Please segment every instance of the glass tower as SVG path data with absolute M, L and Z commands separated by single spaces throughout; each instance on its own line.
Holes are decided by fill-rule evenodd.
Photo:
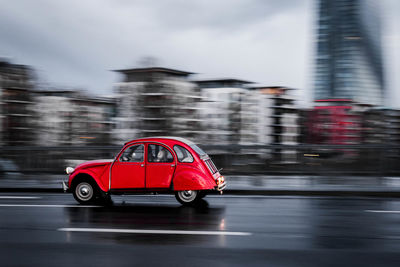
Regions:
M 314 100 L 325 99 L 350 99 L 358 103 L 374 105 L 383 105 L 384 87 L 384 82 L 381 49 L 381 41 L 379 11 L 379 1 L 375 0 L 319 0 L 318 11 L 319 12 L 317 41 L 316 66 L 314 82 Z

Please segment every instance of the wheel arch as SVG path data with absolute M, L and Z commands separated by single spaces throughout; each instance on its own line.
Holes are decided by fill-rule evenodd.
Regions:
M 71 189 L 74 190 L 77 185 L 81 182 L 85 181 L 90 183 L 94 186 L 96 186 L 99 190 L 104 191 L 96 180 L 93 176 L 87 173 L 79 173 L 75 175 L 71 182 Z
M 186 168 L 180 170 L 174 174 L 173 183 L 173 191 L 192 190 L 208 190 L 213 189 L 216 185 L 215 181 L 210 177 L 199 171 L 194 168 Z

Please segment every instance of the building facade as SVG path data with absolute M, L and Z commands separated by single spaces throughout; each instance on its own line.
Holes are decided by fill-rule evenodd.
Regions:
M 309 139 L 311 143 L 318 144 L 341 145 L 351 145 L 360 144 L 362 141 L 362 133 L 364 130 L 362 127 L 362 114 L 366 111 L 362 111 L 363 107 L 356 103 L 350 100 L 339 99 L 334 102 L 331 100 L 320 100 L 316 101 L 316 105 L 310 113 Z
M 384 97 L 384 79 L 382 59 L 381 36 L 379 12 L 379 1 L 371 0 L 319 0 L 318 11 L 319 15 L 318 20 L 317 48 L 316 55 L 314 85 L 314 100 L 327 99 L 349 99 L 357 103 L 375 105 L 382 105 Z
M 295 106 L 294 99 L 289 93 L 292 89 L 285 87 L 272 87 L 268 86 L 260 87 L 249 87 L 250 82 L 234 79 L 222 79 L 216 80 L 196 81 L 200 88 L 203 101 L 200 103 L 204 129 L 208 129 L 205 133 L 204 138 L 208 144 L 227 145 L 231 144 L 250 145 L 264 144 L 281 145 L 297 145 L 300 133 L 299 120 L 299 114 L 298 110 Z M 297 163 L 297 151 L 290 149 L 279 149 L 271 151 L 263 151 L 255 149 L 247 149 L 241 153 L 264 159 L 270 158 L 279 163 Z
M 35 134 L 33 122 L 35 115 L 32 109 L 33 105 L 32 98 L 32 90 L 34 86 L 35 76 L 34 70 L 28 66 L 10 63 L 9 61 L 0 61 L 0 131 L 1 129 L 0 138 L 1 145 L 9 146 L 26 145 L 32 145 L 35 139 Z
M 111 118 L 114 112 L 114 101 L 113 99 L 88 96 L 78 91 L 70 90 L 47 90 L 45 91 L 35 91 L 34 95 L 34 110 L 36 115 L 35 125 L 37 137 L 35 144 L 41 146 L 94 145 L 110 145 L 112 142 L 112 131 L 113 127 Z
M 207 80 L 195 81 L 201 92 L 202 101 L 199 104 L 202 121 L 202 124 L 204 131 L 202 138 L 203 143 L 216 144 L 239 144 L 241 141 L 242 124 L 250 121 L 245 122 L 242 117 L 247 108 L 243 105 L 245 101 L 248 90 L 245 86 L 250 82 L 236 79 L 214 79 L 212 80 Z
M 123 81 L 115 84 L 116 102 L 116 111 L 114 135 L 116 143 L 124 142 L 138 137 L 175 135 L 188 138 L 197 141 L 201 135 L 200 119 L 198 102 L 201 98 L 199 90 L 194 83 L 188 81 L 188 76 L 193 73 L 166 68 L 153 67 L 149 68 L 140 68 L 116 70 L 123 75 Z
M 252 89 L 251 88 L 245 92 L 242 97 L 241 110 L 241 119 L 240 144 L 245 145 L 264 144 L 268 144 L 272 141 L 271 134 L 271 124 L 272 120 L 271 116 L 272 112 L 272 106 L 273 102 L 269 95 L 264 94 L 262 90 Z
M 265 128 L 264 132 L 267 136 L 268 144 L 275 145 L 281 145 L 290 146 L 299 144 L 300 130 L 299 121 L 299 110 L 295 105 L 294 97 L 289 93 L 294 89 L 280 86 L 269 86 L 265 87 L 260 87 L 254 88 L 261 94 L 260 99 L 265 98 L 267 100 L 263 102 L 268 104 L 266 113 L 267 117 L 264 121 L 264 123 L 258 126 Z M 297 163 L 297 151 L 293 149 L 272 149 L 271 154 L 272 160 L 276 163 L 281 163 L 288 164 Z

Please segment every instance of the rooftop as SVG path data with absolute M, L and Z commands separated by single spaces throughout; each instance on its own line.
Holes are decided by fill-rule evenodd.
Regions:
M 174 69 L 159 67 L 149 67 L 147 68 L 137 68 L 125 69 L 113 70 L 113 71 L 125 74 L 140 73 L 162 73 L 174 75 L 183 76 L 187 76 L 195 73 L 191 72 L 188 72 Z
M 246 86 L 244 85 L 254 83 L 249 81 L 231 78 L 224 78 L 220 79 L 216 79 L 202 80 L 192 81 L 195 83 L 200 87 L 203 88 L 247 88 Z
M 255 87 L 251 87 L 249 88 L 254 90 L 269 89 L 274 89 L 289 90 L 295 90 L 294 88 L 290 88 L 285 86 L 253 86 Z
M 254 90 L 259 90 L 262 94 L 279 96 L 284 95 L 285 95 L 286 91 L 293 90 L 295 89 L 283 86 L 258 86 L 256 87 L 252 87 L 249 89 Z
M 237 79 L 231 78 L 222 78 L 220 79 L 216 79 L 202 80 L 192 81 L 198 84 L 213 83 L 234 83 L 249 84 L 254 83 L 249 81 Z

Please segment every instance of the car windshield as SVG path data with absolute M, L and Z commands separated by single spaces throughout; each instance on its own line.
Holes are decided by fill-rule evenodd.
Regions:
M 200 157 L 207 155 L 202 149 L 197 146 L 197 145 L 194 144 L 190 146 Z

